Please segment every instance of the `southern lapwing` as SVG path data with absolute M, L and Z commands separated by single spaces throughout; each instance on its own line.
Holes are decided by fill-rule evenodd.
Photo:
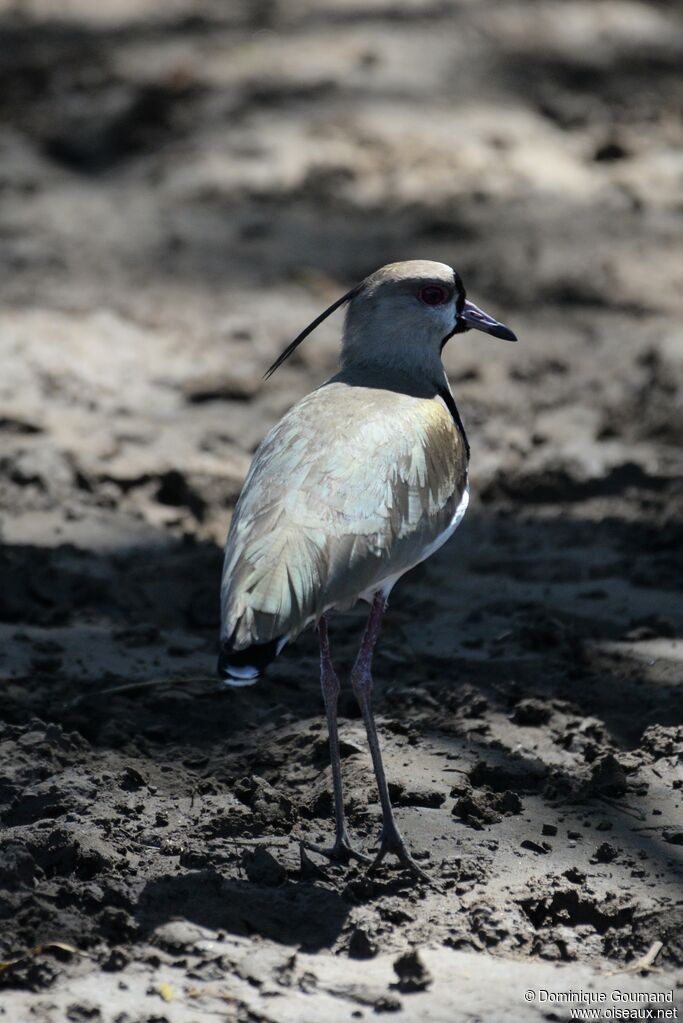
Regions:
M 370 275 L 316 318 L 284 351 L 265 374 L 268 378 L 315 328 L 338 307 L 347 303 L 339 372 L 294 406 L 268 434 L 256 452 L 233 516 L 226 545 L 221 594 L 221 645 L 218 668 L 225 681 L 234 686 L 250 685 L 285 646 L 310 624 L 317 624 L 320 646 L 321 682 L 328 723 L 336 822 L 335 839 L 330 849 L 314 849 L 340 861 L 371 861 L 352 847 L 345 824 L 337 720 L 339 682 L 332 663 L 328 635 L 328 613 L 349 608 L 360 598 L 372 606 L 350 680 L 363 715 L 384 821 L 372 869 L 390 852 L 416 875 L 426 877 L 409 852 L 394 820 L 371 702 L 371 663 L 389 593 L 399 578 L 442 546 L 458 526 L 468 506 L 469 444 L 440 357 L 445 344 L 453 336 L 475 328 L 507 341 L 517 340 L 512 331 L 468 301 L 459 274 L 446 264 L 421 260 L 388 264 Z

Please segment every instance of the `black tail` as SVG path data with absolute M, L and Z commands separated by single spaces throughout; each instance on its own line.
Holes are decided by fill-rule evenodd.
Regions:
M 278 654 L 286 641 L 286 637 L 281 637 L 262 644 L 254 644 L 247 648 L 238 651 L 232 650 L 231 640 L 222 640 L 217 665 L 218 674 L 227 684 L 240 687 L 253 684 Z

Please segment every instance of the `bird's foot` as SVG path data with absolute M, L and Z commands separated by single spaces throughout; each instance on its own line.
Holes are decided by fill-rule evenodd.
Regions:
M 384 824 L 380 837 L 380 848 L 369 868 L 368 873 L 374 872 L 382 862 L 387 854 L 392 853 L 396 856 L 402 866 L 408 869 L 414 876 L 431 885 L 435 884 L 433 880 L 416 862 L 411 855 L 393 819 L 389 824 Z
M 324 847 L 305 841 L 301 841 L 301 846 L 308 851 L 314 852 L 324 856 L 334 862 L 347 864 L 354 859 L 361 863 L 371 863 L 370 858 L 353 847 L 347 833 L 346 832 L 336 836 L 334 843 L 331 847 Z

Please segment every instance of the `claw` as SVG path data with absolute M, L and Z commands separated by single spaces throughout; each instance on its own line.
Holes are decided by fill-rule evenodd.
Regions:
M 347 864 L 354 859 L 361 863 L 371 863 L 371 858 L 358 851 L 352 846 L 348 835 L 344 834 L 336 837 L 334 844 L 330 847 L 325 848 L 303 840 L 300 845 L 305 849 L 322 855 L 334 862 Z
M 405 843 L 397 828 L 393 826 L 388 828 L 383 828 L 380 838 L 380 848 L 368 870 L 369 875 L 379 867 L 387 854 L 392 853 L 396 856 L 402 866 L 408 869 L 412 874 L 430 885 L 434 885 L 433 879 L 418 865 L 409 852 Z

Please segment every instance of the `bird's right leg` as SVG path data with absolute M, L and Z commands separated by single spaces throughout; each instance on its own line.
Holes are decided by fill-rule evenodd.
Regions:
M 370 872 L 376 869 L 389 852 L 394 853 L 402 865 L 422 880 L 432 884 L 431 879 L 413 859 L 397 826 L 395 821 L 385 774 L 371 699 L 373 682 L 371 670 L 372 657 L 379 633 L 386 602 L 382 592 L 378 591 L 375 595 L 362 642 L 351 675 L 351 683 L 362 711 L 379 794 L 383 821 L 379 850 L 370 868 Z
M 346 863 L 353 858 L 363 862 L 371 862 L 368 857 L 354 849 L 350 841 L 346 827 L 344 810 L 337 715 L 338 697 L 340 686 L 331 658 L 326 615 L 322 615 L 318 623 L 320 649 L 321 687 L 327 716 L 335 814 L 335 842 L 330 848 L 319 847 L 308 842 L 301 843 L 306 848 L 324 855 L 331 859 Z

